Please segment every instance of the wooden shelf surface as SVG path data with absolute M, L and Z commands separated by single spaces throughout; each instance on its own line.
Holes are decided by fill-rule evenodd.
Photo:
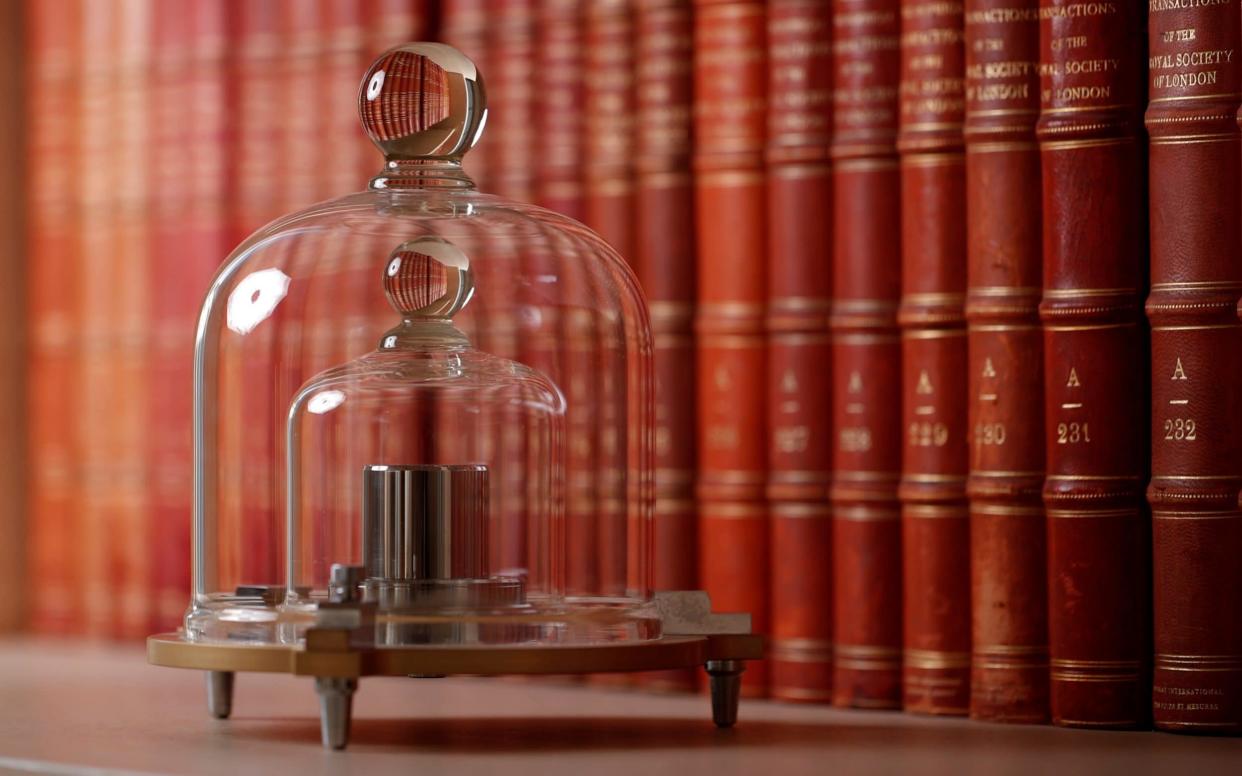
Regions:
M 224 774 L 280 773 L 304 776 L 321 773 L 410 774 L 476 773 L 599 776 L 841 774 L 1055 774 L 1118 774 L 1123 776 L 1242 773 L 1242 739 L 1189 737 L 1149 732 L 1116 733 L 998 725 L 888 713 L 842 711 L 823 707 L 743 700 L 739 726 L 730 732 L 713 729 L 706 697 L 666 696 L 517 679 L 363 679 L 356 699 L 352 743 L 344 753 L 320 749 L 316 698 L 310 678 L 267 674 L 238 675 L 233 719 L 214 721 L 206 713 L 202 672 L 147 666 L 141 645 L 107 646 L 36 640 L 0 641 L 0 770 L 56 773 L 109 772 Z

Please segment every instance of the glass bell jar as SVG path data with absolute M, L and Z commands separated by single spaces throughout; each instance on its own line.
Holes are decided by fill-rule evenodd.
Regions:
M 233 670 L 272 670 L 315 675 L 324 705 L 325 743 L 343 746 L 338 705 L 361 674 L 529 673 L 644 669 L 716 662 L 717 674 L 733 680 L 741 668 L 717 659 L 757 657 L 754 642 L 720 642 L 717 635 L 748 633 L 748 620 L 713 621 L 705 595 L 669 599 L 652 592 L 653 424 L 652 338 L 642 293 L 624 259 L 582 224 L 547 210 L 480 193 L 463 170 L 462 157 L 481 136 L 487 117 L 483 80 L 471 61 L 450 46 L 420 42 L 393 49 L 375 61 L 363 78 L 358 100 L 363 127 L 385 159 L 366 189 L 278 219 L 246 239 L 224 262 L 208 291 L 198 322 L 194 359 L 193 595 L 180 633 L 151 637 L 148 653 L 154 663 L 210 670 L 209 701 L 216 716 L 228 716 Z
M 637 283 L 622 258 L 586 227 L 549 211 L 479 193 L 463 171 L 460 158 L 480 136 L 486 119 L 484 87 L 470 60 L 445 45 L 423 44 L 389 52 L 370 69 L 360 99 L 361 120 L 386 162 L 367 190 L 279 219 L 251 236 L 227 259 L 212 285 L 200 318 L 195 357 L 195 514 L 194 598 L 184 624 L 190 639 L 269 642 L 296 639 L 319 601 L 328 601 L 332 565 L 361 566 L 363 599 L 379 604 L 378 618 L 419 639 L 417 623 L 450 612 L 470 615 L 477 624 L 469 639 L 640 640 L 659 636 L 659 623 L 640 614 L 651 595 L 649 557 L 652 511 L 651 336 Z

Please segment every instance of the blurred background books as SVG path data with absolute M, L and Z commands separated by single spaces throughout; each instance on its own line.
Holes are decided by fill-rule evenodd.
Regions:
M 661 503 L 673 506 L 660 525 L 675 527 L 657 550 L 657 586 L 692 587 L 697 583 L 694 494 L 693 217 L 689 162 L 691 146 L 691 3 L 622 0 L 17 0 L 3 7 L 2 95 L 17 109 L 4 112 L 0 154 L 8 173 L 0 186 L 0 239 L 5 240 L 0 365 L 0 526 L 0 623 L 5 629 L 133 641 L 178 627 L 189 600 L 191 460 L 191 372 L 196 314 L 216 268 L 236 245 L 269 221 L 319 201 L 362 189 L 383 165 L 357 120 L 358 79 L 378 53 L 407 40 L 452 42 L 478 62 L 487 79 L 491 117 L 488 134 L 465 163 L 482 190 L 543 205 L 586 221 L 628 258 L 649 254 L 664 282 L 652 293 L 658 351 L 663 349 L 662 395 L 677 399 L 677 428 L 660 430 Z M 662 194 L 641 204 L 638 162 Z M 638 36 L 640 16 L 658 34 Z M 643 51 L 647 68 L 639 73 L 633 51 Z M 653 239 L 635 246 L 640 224 Z M 649 122 L 634 121 L 644 99 Z M 640 98 L 636 82 L 656 86 Z
M 362 188 L 382 164 L 361 133 L 356 116 L 357 80 L 376 53 L 400 42 L 434 35 L 435 10 L 424 0 L 229 2 L 218 0 L 31 0 L 4 4 L 0 92 L 6 103 L 0 134 L 6 173 L 0 188 L 0 227 L 5 281 L 0 285 L 0 413 L 0 625 L 43 633 L 133 639 L 177 626 L 188 602 L 191 360 L 196 313 L 214 270 L 235 245 L 266 221 L 319 200 Z

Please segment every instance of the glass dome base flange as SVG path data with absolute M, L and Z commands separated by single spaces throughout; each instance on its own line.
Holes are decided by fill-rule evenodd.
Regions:
M 157 666 L 241 673 L 282 673 L 311 676 L 392 676 L 438 676 L 463 675 L 484 676 L 601 673 L 670 670 L 703 666 L 712 661 L 743 661 L 763 658 L 762 637 L 754 634 L 721 634 L 664 636 L 647 642 L 564 646 L 530 645 L 437 645 L 361 646 L 350 643 L 341 631 L 315 630 L 305 646 L 255 645 L 189 642 L 176 633 L 154 635 L 148 639 L 148 662 Z

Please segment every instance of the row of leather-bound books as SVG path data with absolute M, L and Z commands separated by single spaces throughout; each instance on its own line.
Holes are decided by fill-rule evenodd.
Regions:
M 748 611 L 770 640 L 769 658 L 747 669 L 746 692 L 778 699 L 1069 726 L 1242 732 L 1242 327 L 1236 315 L 1242 288 L 1242 22 L 1239 0 L 832 0 L 434 0 L 255 2 L 29 0 L 28 36 L 31 544 L 35 628 L 131 637 L 175 625 L 187 600 L 190 346 L 196 302 L 217 262 L 250 230 L 281 212 L 356 187 L 376 166 L 353 121 L 354 80 L 377 51 L 405 39 L 434 36 L 460 47 L 486 74 L 491 112 L 487 134 L 465 163 L 483 189 L 557 209 L 587 223 L 629 260 L 648 297 L 657 376 L 655 587 L 708 589 L 718 610 Z M 645 685 L 691 685 L 687 675 L 645 677 Z

